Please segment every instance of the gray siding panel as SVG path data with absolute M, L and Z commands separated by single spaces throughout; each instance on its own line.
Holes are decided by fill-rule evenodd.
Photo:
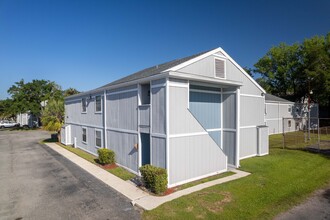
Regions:
M 137 89 L 137 84 L 134 85 L 123 87 L 118 88 L 109 90 L 107 92 L 113 93 L 114 92 L 120 92 L 128 90 Z
M 236 153 L 236 132 L 228 131 L 224 131 L 223 134 L 223 147 L 224 151 L 228 158 L 228 163 L 234 165 L 235 165 Z
M 150 133 L 150 105 L 142 105 L 138 107 L 139 109 L 140 119 L 140 123 L 139 128 L 140 126 L 140 131 L 146 133 Z
M 208 132 L 209 134 L 215 142 L 220 148 L 221 144 L 221 131 L 210 131 L 212 132 Z
M 72 101 L 66 101 L 65 106 L 65 112 L 66 116 L 65 119 L 66 123 L 73 123 L 98 126 L 103 126 L 103 114 L 101 113 L 95 113 L 95 97 L 94 97 L 90 100 L 86 95 L 87 101 L 87 109 L 86 113 L 82 113 L 82 108 L 81 99 L 79 99 Z M 103 101 L 104 100 L 102 95 L 102 103 Z
M 221 95 L 219 94 L 206 93 L 196 92 L 190 92 L 189 101 L 189 109 L 202 126 L 206 129 L 220 128 L 221 126 L 220 116 L 221 114 Z
M 152 165 L 159 167 L 166 168 L 166 138 L 152 137 L 152 143 L 151 147 L 152 155 Z
M 74 138 L 76 137 L 77 142 L 76 143 L 78 148 L 80 148 L 86 151 L 95 155 L 97 155 L 97 150 L 99 149 L 95 147 L 95 128 L 91 127 L 87 127 L 87 143 L 83 143 L 82 140 L 82 127 L 84 126 L 71 125 L 71 131 L 72 143 L 74 143 Z
M 136 172 L 138 172 L 138 152 L 134 146 L 134 145 L 138 143 L 138 135 L 136 134 L 130 134 L 122 132 L 111 131 L 107 131 L 108 143 L 108 148 L 114 151 L 116 155 L 116 162 L 121 165 L 130 169 Z
M 111 95 L 107 95 L 107 110 L 109 113 L 107 116 L 107 127 L 110 128 L 115 128 L 131 130 L 137 131 L 137 91 L 132 91 L 134 92 L 129 92 Z
M 240 97 L 241 105 L 241 110 L 240 108 L 241 116 L 241 125 L 239 126 L 251 126 L 264 125 L 264 98 L 263 98 L 243 96 Z
M 223 94 L 223 127 L 226 128 L 235 129 L 236 127 L 236 94 Z
M 170 129 L 170 134 L 179 134 L 186 133 L 201 132 L 205 131 L 203 128 L 188 110 L 188 88 L 176 87 L 170 87 L 169 95 L 170 107 L 169 112 L 170 110 L 170 121 L 169 125 Z
M 199 61 L 187 66 L 180 69 L 179 71 L 181 72 L 199 75 L 210 77 L 215 77 L 215 72 L 214 65 L 215 67 L 214 60 L 214 56 L 209 56 Z
M 257 153 L 257 129 L 256 127 L 254 128 L 249 128 L 241 129 L 240 132 L 240 158 L 242 158 L 256 155 Z
M 169 157 L 170 161 L 170 180 L 169 184 L 177 184 L 184 181 L 206 175 L 221 171 L 225 171 L 227 167 L 226 162 L 226 157 L 220 148 L 215 143 L 210 137 L 211 136 L 207 135 L 202 135 L 186 137 L 170 138 L 170 153 Z
M 243 83 L 243 85 L 240 92 L 243 94 L 247 94 L 260 95 L 262 91 L 246 76 L 231 62 L 228 60 L 226 63 L 226 78 L 229 80 L 238 81 Z
M 165 87 L 158 87 L 152 89 L 152 133 L 165 134 L 166 132 L 166 91 Z
M 166 83 L 166 79 L 164 78 L 162 79 L 154 80 L 150 83 L 153 85 L 162 85 Z

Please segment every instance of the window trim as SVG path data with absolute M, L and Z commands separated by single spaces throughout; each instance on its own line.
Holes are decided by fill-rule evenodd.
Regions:
M 94 109 L 95 113 L 102 113 L 103 106 L 102 95 L 97 95 L 95 96 Z M 101 106 L 101 110 L 99 111 L 96 110 L 96 105 L 97 107 L 96 102 L 96 98 L 99 97 L 100 97 Z
M 104 130 L 95 128 L 94 131 L 95 143 L 95 147 L 98 148 L 98 149 L 103 148 L 103 131 Z M 101 134 L 101 146 L 100 147 L 96 145 L 96 133 L 98 130 Z
M 82 129 L 82 142 L 83 144 L 87 144 L 88 142 L 88 137 L 87 139 L 88 135 L 88 131 L 87 127 L 81 127 Z M 83 133 L 83 129 L 87 130 L 86 131 L 86 141 L 83 140 L 83 135 L 84 135 Z
M 81 113 L 82 113 L 86 114 L 87 112 L 87 98 L 85 97 L 83 98 L 81 98 Z M 83 100 L 85 100 L 85 112 L 83 109 Z
M 227 76 L 226 72 L 227 68 L 226 70 L 226 63 L 227 59 L 218 57 L 214 57 L 214 77 L 218 79 L 222 79 L 226 79 L 226 74 Z M 221 77 L 217 77 L 216 74 L 216 60 L 220 60 L 224 62 L 224 76 L 223 78 Z

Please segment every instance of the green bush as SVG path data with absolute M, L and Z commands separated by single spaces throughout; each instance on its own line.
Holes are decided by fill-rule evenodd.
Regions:
M 114 151 L 107 149 L 101 148 L 103 149 L 98 149 L 99 161 L 100 164 L 111 164 L 115 163 L 115 155 Z
M 148 164 L 143 166 L 138 170 L 140 170 L 143 180 L 145 184 L 146 188 L 150 189 L 151 191 L 157 194 L 159 194 L 165 192 L 167 188 L 167 174 L 166 169 L 161 168 L 157 167 Z

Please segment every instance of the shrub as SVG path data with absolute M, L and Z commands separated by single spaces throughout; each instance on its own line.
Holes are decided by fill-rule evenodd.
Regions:
M 157 194 L 159 194 L 165 192 L 167 188 L 167 174 L 166 169 L 161 168 L 157 167 L 148 164 L 143 166 L 138 170 L 140 170 L 142 177 L 146 187 L 147 188 L 153 192 Z
M 104 164 L 111 164 L 115 163 L 115 155 L 114 151 L 107 149 L 98 149 L 99 161 L 99 163 Z

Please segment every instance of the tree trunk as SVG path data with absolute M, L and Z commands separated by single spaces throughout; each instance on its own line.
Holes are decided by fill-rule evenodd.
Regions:
M 57 133 L 58 142 L 61 143 L 61 132 L 60 129 Z

